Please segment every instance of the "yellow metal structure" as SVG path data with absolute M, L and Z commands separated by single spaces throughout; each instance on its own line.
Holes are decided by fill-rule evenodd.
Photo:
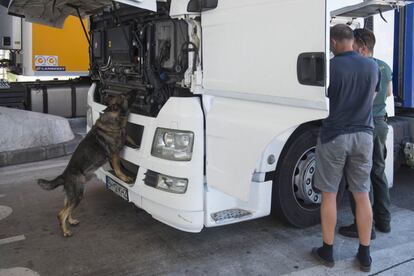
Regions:
M 89 46 L 80 22 L 78 18 L 70 15 L 66 20 L 62 29 L 50 27 L 33 23 L 25 23 L 23 27 L 24 39 L 24 75 L 33 76 L 71 76 L 88 75 L 89 69 Z M 88 27 L 87 20 L 83 20 L 85 26 Z

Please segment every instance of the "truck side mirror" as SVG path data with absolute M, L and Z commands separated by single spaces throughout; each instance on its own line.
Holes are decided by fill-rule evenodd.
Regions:
M 218 4 L 218 0 L 192 0 L 188 3 L 187 10 L 189 12 L 201 12 L 209 10 L 214 9 L 216 8 Z

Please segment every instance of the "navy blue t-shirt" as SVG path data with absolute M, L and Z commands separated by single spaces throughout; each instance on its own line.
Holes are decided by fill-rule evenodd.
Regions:
M 321 131 L 321 142 L 326 143 L 334 139 L 339 135 L 360 132 L 364 132 L 373 133 L 373 118 L 372 111 L 375 92 L 379 90 L 380 86 L 380 72 L 378 66 L 374 60 L 361 56 L 355 52 L 351 51 L 340 54 L 334 57 L 330 63 L 330 85 L 328 89 L 328 96 L 330 100 L 330 109 L 329 116 L 323 121 L 323 125 Z

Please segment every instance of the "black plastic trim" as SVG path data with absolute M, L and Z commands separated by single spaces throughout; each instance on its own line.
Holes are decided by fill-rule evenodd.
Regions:
M 297 75 L 299 83 L 303 85 L 315 86 L 319 86 L 324 87 L 325 85 L 325 73 L 326 69 L 325 52 L 310 52 L 308 53 L 301 53 L 298 58 L 297 63 Z

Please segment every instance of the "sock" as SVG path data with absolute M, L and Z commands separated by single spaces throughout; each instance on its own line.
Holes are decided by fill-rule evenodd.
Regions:
M 333 256 L 333 245 L 326 244 L 325 242 L 324 242 L 322 247 L 318 248 L 317 251 L 320 257 L 327 261 L 332 262 L 334 261 Z
M 359 246 L 358 253 L 358 260 L 362 263 L 360 264 L 367 265 L 365 266 L 371 265 L 372 259 L 371 261 L 370 250 L 370 246 L 365 246 L 360 244 Z

